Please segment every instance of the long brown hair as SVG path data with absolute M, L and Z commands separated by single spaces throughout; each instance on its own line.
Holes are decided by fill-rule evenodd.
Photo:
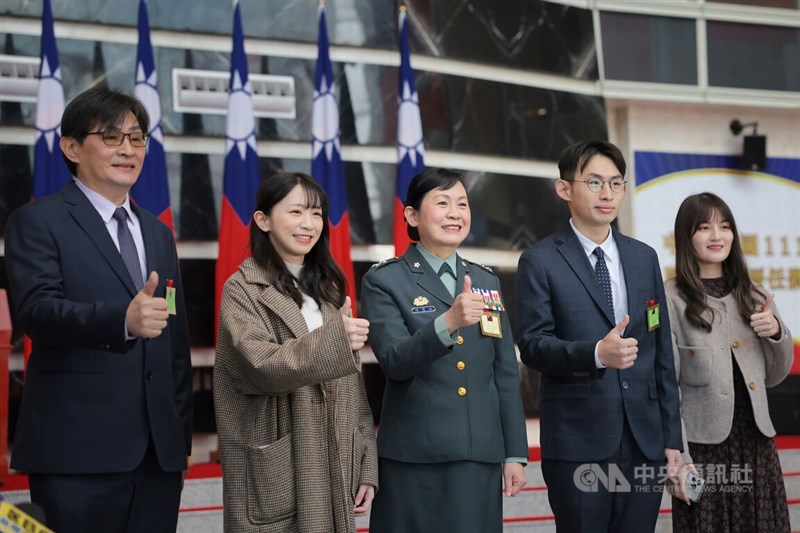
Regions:
M 339 308 L 345 302 L 346 281 L 344 275 L 334 261 L 329 249 L 328 200 L 323 188 L 310 176 L 302 173 L 279 172 L 263 181 L 257 192 L 255 209 L 269 215 L 273 207 L 285 197 L 298 185 L 302 187 L 309 206 L 322 209 L 323 226 L 319 240 L 305 256 L 304 265 L 299 282 L 301 289 L 320 305 L 324 300 Z M 268 234 L 260 229 L 255 223 L 251 221 L 250 232 L 250 245 L 252 255 L 257 264 L 266 270 L 270 281 L 281 293 L 290 297 L 302 308 L 303 298 L 283 260 L 275 248 Z
M 711 332 L 712 326 L 702 315 L 707 308 L 706 293 L 699 274 L 699 265 L 695 256 L 692 238 L 701 224 L 709 223 L 717 212 L 720 218 L 730 224 L 733 238 L 729 255 L 722 263 L 722 269 L 726 284 L 730 288 L 738 307 L 739 314 L 748 321 L 755 308 L 754 291 L 766 299 L 766 294 L 756 288 L 750 278 L 734 217 L 728 205 L 720 197 L 708 192 L 688 196 L 681 204 L 676 217 L 674 230 L 676 253 L 676 280 L 682 296 L 687 305 L 685 313 L 687 320 L 695 326 Z

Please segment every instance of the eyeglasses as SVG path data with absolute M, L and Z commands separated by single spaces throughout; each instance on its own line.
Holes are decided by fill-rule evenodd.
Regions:
M 149 139 L 149 135 L 143 132 L 122 133 L 121 131 L 113 130 L 107 131 L 87 132 L 86 135 L 100 135 L 104 144 L 108 146 L 115 147 L 121 146 L 123 144 L 125 137 L 128 137 L 132 146 L 138 148 L 145 147 Z
M 597 193 L 601 191 L 606 183 L 608 184 L 611 191 L 615 193 L 622 192 L 627 182 L 627 181 L 621 178 L 614 178 L 608 181 L 604 181 L 598 178 L 591 178 L 588 180 L 564 180 L 566 181 L 586 183 L 588 188 L 591 192 Z

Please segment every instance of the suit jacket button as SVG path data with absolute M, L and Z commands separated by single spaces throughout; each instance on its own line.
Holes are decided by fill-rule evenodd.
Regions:
M 459 361 L 456 363 L 456 367 L 459 371 L 463 371 L 465 368 L 465 364 L 463 361 Z
M 627 390 L 629 387 L 627 381 L 623 381 L 622 384 L 623 389 Z
M 731 343 L 732 348 L 738 348 L 740 346 L 740 342 L 738 340 L 736 340 Z
M 464 387 L 459 387 L 457 390 L 457 394 L 462 397 L 466 396 L 467 392 L 466 388 Z
M 689 354 L 687 355 L 694 357 L 696 353 L 694 349 L 689 349 L 687 353 Z
M 153 373 L 151 371 L 147 371 L 145 376 L 146 378 L 146 380 L 151 380 L 153 377 Z
M 756 388 L 756 383 L 754 382 L 750 382 L 749 385 L 748 385 L 751 390 L 755 390 Z
M 459 335 L 457 338 L 457 341 L 456 341 L 458 345 L 462 345 L 464 344 L 464 340 L 463 336 Z

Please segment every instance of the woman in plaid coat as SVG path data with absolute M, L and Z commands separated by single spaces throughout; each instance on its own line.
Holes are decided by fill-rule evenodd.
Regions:
M 297 173 L 280 173 L 264 181 L 258 192 L 250 237 L 251 255 L 225 284 L 220 312 L 220 325 L 214 374 L 214 392 L 223 474 L 225 531 L 239 533 L 354 533 L 356 515 L 367 514 L 378 484 L 377 459 L 372 418 L 359 372 L 358 350 L 367 339 L 368 321 L 350 317 L 350 300 L 344 296 L 345 278 L 332 259 L 328 248 L 327 197 L 311 176 Z

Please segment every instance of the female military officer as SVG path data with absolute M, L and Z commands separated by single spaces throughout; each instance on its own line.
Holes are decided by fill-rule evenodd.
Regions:
M 380 489 L 374 501 L 370 525 L 370 533 L 444 531 L 487 533 L 502 531 L 502 493 L 515 496 L 526 482 L 524 467 L 528 453 L 524 415 L 520 397 L 518 366 L 498 279 L 488 268 L 461 259 L 455 251 L 469 234 L 471 213 L 461 173 L 443 169 L 429 169 L 416 176 L 410 184 L 404 211 L 409 236 L 415 241 L 403 256 L 376 265 L 364 276 L 361 295 L 364 315 L 370 322 L 369 341 L 387 379 L 378 439 Z

